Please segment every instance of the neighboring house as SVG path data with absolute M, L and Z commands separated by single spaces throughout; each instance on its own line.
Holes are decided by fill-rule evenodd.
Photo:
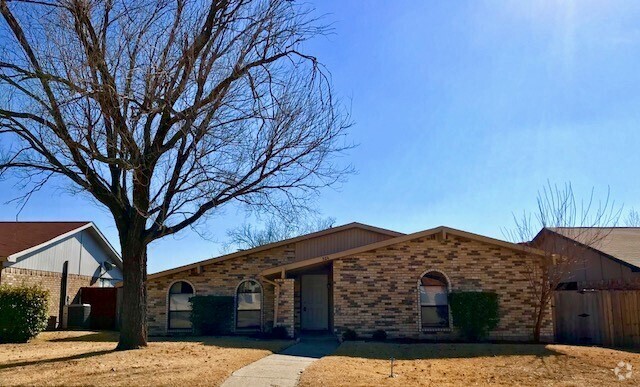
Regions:
M 533 247 L 567 256 L 571 263 L 568 267 L 558 290 L 605 289 L 640 289 L 640 227 L 590 228 L 565 227 L 563 228 L 543 228 L 529 244 Z
M 0 222 L 0 285 L 41 285 L 51 293 L 49 316 L 60 323 L 63 305 L 78 301 L 79 290 L 83 287 L 110 287 L 122 280 L 122 262 L 119 255 L 92 222 Z
M 531 248 L 445 227 L 440 227 L 407 235 L 357 223 L 333 228 L 149 275 L 147 284 L 149 333 L 155 335 L 191 332 L 188 299 L 194 295 L 222 295 L 235 297 L 234 329 L 236 333 L 267 331 L 276 326 L 284 326 L 291 335 L 306 331 L 328 331 L 339 335 L 347 329 L 354 329 L 360 336 L 369 337 L 375 330 L 384 329 L 391 338 L 435 339 L 451 339 L 456 337 L 446 295 L 452 291 L 492 291 L 499 295 L 501 320 L 490 338 L 510 340 L 528 340 L 532 338 L 534 298 L 530 290 L 527 268 L 542 262 L 543 252 Z M 548 312 L 542 331 L 543 337 L 549 341 L 553 336 L 551 316 Z

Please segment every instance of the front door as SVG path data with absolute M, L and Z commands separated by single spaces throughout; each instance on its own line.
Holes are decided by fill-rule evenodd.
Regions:
M 328 330 L 328 278 L 326 274 L 318 274 L 316 275 L 303 275 L 301 278 L 301 328 L 304 330 Z

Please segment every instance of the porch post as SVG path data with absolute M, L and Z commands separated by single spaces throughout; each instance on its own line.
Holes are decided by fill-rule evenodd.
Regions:
M 290 278 L 288 279 L 275 279 L 275 281 L 279 286 L 276 287 L 277 292 L 275 300 L 276 304 L 274 309 L 278 311 L 275 317 L 276 326 L 281 326 L 285 328 L 289 336 L 293 338 L 294 336 L 294 279 Z

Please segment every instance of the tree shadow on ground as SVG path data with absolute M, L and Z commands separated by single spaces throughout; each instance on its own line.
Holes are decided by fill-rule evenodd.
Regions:
M 381 359 L 388 360 L 392 358 L 399 360 L 468 358 L 506 356 L 529 356 L 542 357 L 563 355 L 562 353 L 554 350 L 543 344 L 507 344 L 485 343 L 420 343 L 402 344 L 390 342 L 374 342 L 354 341 L 352 342 L 344 342 L 332 356 L 340 356 L 373 359 Z
M 199 343 L 203 345 L 214 346 L 224 348 L 249 349 L 263 349 L 276 351 L 295 343 L 293 340 L 283 340 L 256 338 L 245 336 L 178 336 L 174 337 L 150 337 L 148 342 L 190 342 Z
M 85 334 L 81 334 L 77 336 L 73 336 L 60 338 L 55 338 L 46 341 L 53 342 L 118 342 L 119 336 L 119 332 L 115 331 L 97 331 L 95 332 L 89 332 Z
M 99 351 L 96 351 L 84 353 L 79 354 L 70 356 L 46 359 L 27 361 L 10 363 L 4 364 L 0 364 L 0 370 L 5 369 L 35 365 L 68 361 L 77 360 L 97 356 L 104 355 L 115 351 L 113 350 L 103 350 Z

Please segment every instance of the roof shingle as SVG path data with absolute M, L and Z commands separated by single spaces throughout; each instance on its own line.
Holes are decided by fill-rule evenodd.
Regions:
M 86 221 L 84 222 L 0 222 L 0 257 L 7 257 L 49 241 L 59 236 L 86 225 L 91 222 Z

